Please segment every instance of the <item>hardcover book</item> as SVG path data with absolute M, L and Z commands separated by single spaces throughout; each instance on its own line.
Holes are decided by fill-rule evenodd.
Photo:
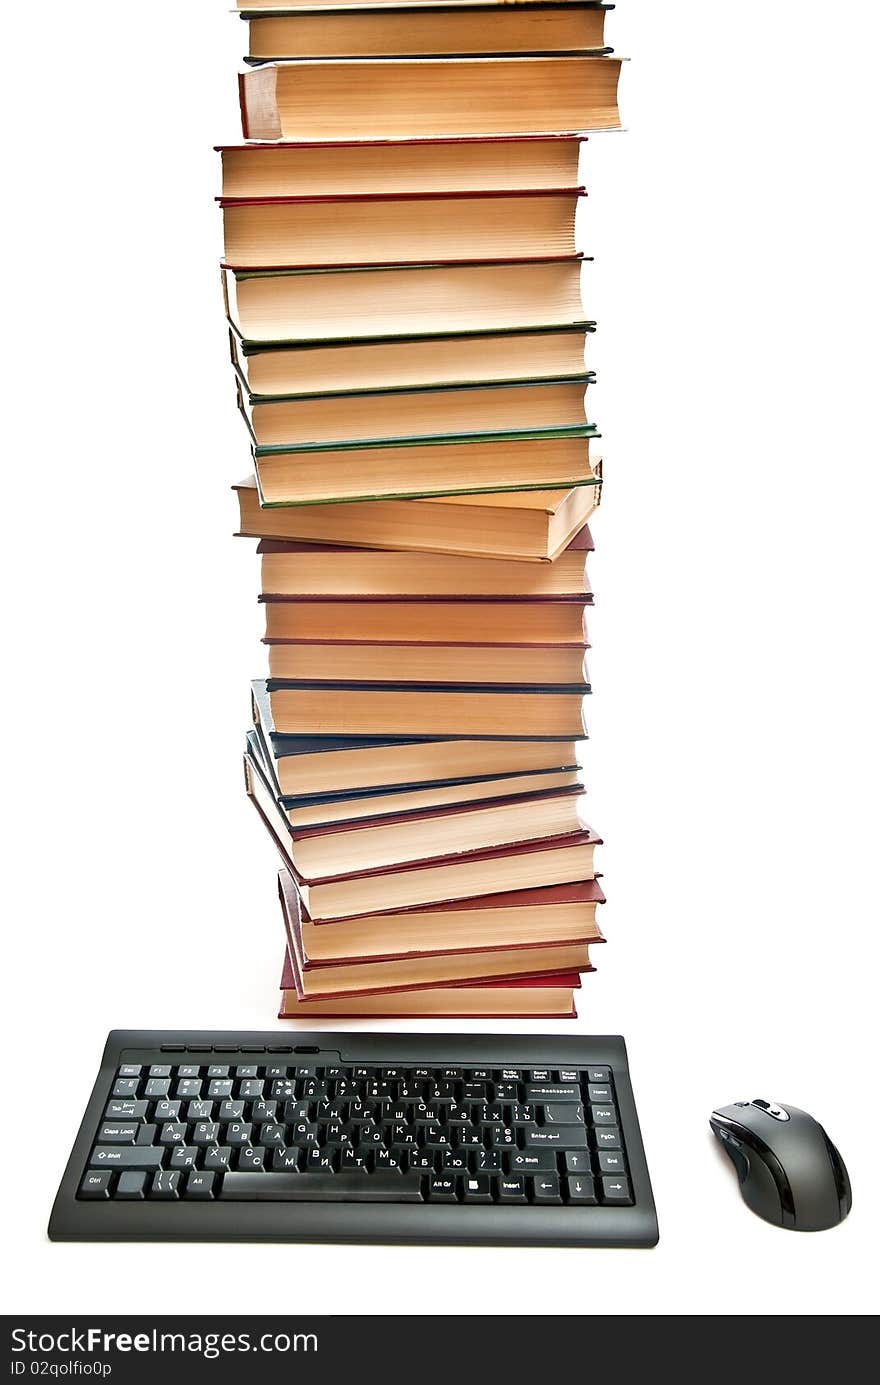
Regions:
M 575 214 L 582 187 L 535 190 L 494 190 L 488 193 L 379 194 L 221 199 L 226 266 L 235 270 L 364 266 L 542 259 L 575 255 Z
M 457 336 L 464 334 L 532 331 L 560 328 L 587 328 L 581 296 L 582 259 L 574 257 L 545 261 L 361 268 L 329 270 L 220 271 L 229 323 L 242 339 L 243 347 L 309 345 L 391 339 Z
M 310 60 L 266 64 L 239 75 L 243 138 L 310 140 L 497 134 L 559 133 L 621 128 L 616 95 L 621 61 L 611 57 L 558 57 L 522 56 L 479 58 L 376 58 L 368 60 Z
M 297 994 L 304 999 L 331 999 L 362 994 L 382 994 L 481 981 L 511 980 L 521 976 L 551 976 L 562 971 L 577 972 L 592 971 L 588 944 L 580 942 L 494 951 L 469 950 L 463 953 L 448 952 L 365 961 L 340 960 L 320 965 L 305 962 L 301 941 L 297 893 L 291 882 L 290 895 L 280 891 L 289 954 L 294 971 Z M 325 933 L 336 931 L 335 926 L 323 929 Z
M 492 1018 L 498 1019 L 549 1018 L 566 1019 L 575 1018 L 574 993 L 580 986 L 580 977 L 576 973 L 518 980 L 395 992 L 391 995 L 360 995 L 321 1000 L 299 999 L 294 968 L 286 952 L 282 974 L 279 1019 L 380 1017 L 386 1019 L 429 1017 L 433 1019 Z
M 557 489 L 598 485 L 602 476 L 588 454 L 590 439 L 599 436 L 593 424 L 582 428 L 526 433 L 388 441 L 381 445 L 331 445 L 290 448 L 255 447 L 253 453 L 261 506 L 304 505 L 384 499 L 413 499 L 454 494 L 477 495 L 486 492 Z
M 300 143 L 244 144 L 216 146 L 222 165 L 222 197 L 230 201 L 239 198 L 389 193 L 484 192 L 499 190 L 577 189 L 579 149 L 584 136 L 547 135 L 519 137 L 459 137 L 403 141 L 371 140 Z
M 359 914 L 386 913 L 419 905 L 595 878 L 593 855 L 600 838 L 588 828 L 565 837 L 550 837 L 443 857 L 432 857 L 420 861 L 310 881 L 305 879 L 294 864 L 290 826 L 255 757 L 245 754 L 246 789 L 293 879 L 312 920 L 340 918 Z
M 318 10 L 288 5 L 269 12 L 260 7 L 242 7 L 242 18 L 249 21 L 248 63 L 288 59 L 329 58 L 380 58 L 394 56 L 477 56 L 489 54 L 576 54 L 609 52 L 604 43 L 605 6 L 571 2 L 559 4 L 458 5 L 451 8 L 354 7 Z
M 284 397 L 308 398 L 355 393 L 503 383 L 533 383 L 539 379 L 580 380 L 584 377 L 586 338 L 595 331 L 595 323 L 589 322 L 540 331 L 477 331 L 467 334 L 345 341 L 313 344 L 287 343 L 275 344 L 241 343 L 231 325 L 229 331 L 231 360 L 251 401 Z
M 297 950 L 305 969 L 343 962 L 378 962 L 410 957 L 550 947 L 559 944 L 597 944 L 605 941 L 596 921 L 596 910 L 605 899 L 597 881 L 457 901 L 389 915 L 324 922 L 310 920 L 289 871 L 278 872 L 282 906 L 294 922 L 298 936 Z
M 506 559 L 525 562 L 552 562 L 596 509 L 601 499 L 601 458 L 594 459 L 595 485 L 548 491 L 495 492 L 484 495 L 434 497 L 416 501 L 376 500 L 369 505 L 347 504 L 262 508 L 255 477 L 234 486 L 239 505 L 239 534 L 248 537 L 324 541 L 347 546 Z
M 282 735 L 274 727 L 265 680 L 252 683 L 252 711 L 255 731 L 261 746 L 261 760 L 274 797 L 349 794 L 354 791 L 400 790 L 417 785 L 479 782 L 504 776 L 564 770 L 578 764 L 577 743 L 571 740 L 559 742 L 513 738 L 494 741 L 431 738 L 331 736 L 305 737 Z
M 261 560 L 261 592 L 264 597 L 294 597 L 298 600 L 343 599 L 350 600 L 434 600 L 446 598 L 488 598 L 569 599 L 583 603 L 591 594 L 586 578 L 586 555 L 594 549 L 590 529 L 584 525 L 553 564 L 534 565 L 511 561 L 476 559 L 447 555 L 395 552 L 302 542 L 263 539 L 256 550 Z
M 305 446 L 381 445 L 387 442 L 493 435 L 535 434 L 586 427 L 585 390 L 594 377 L 586 372 L 577 379 L 547 380 L 413 390 L 373 391 L 302 398 L 254 398 L 245 389 L 241 378 L 236 378 L 238 405 L 257 451 L 262 453 Z

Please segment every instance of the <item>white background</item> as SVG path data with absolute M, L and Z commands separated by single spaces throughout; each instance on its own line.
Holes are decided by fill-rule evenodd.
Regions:
M 632 59 L 621 84 L 626 133 L 594 137 L 585 150 L 585 301 L 602 326 L 591 347 L 608 482 L 597 524 L 588 778 L 593 819 L 605 836 L 608 944 L 581 995 L 581 1029 L 625 1033 L 662 1228 L 659 1249 L 646 1253 L 370 1248 L 49 1245 L 47 1215 L 110 1027 L 272 1027 L 281 952 L 273 852 L 242 793 L 240 758 L 250 679 L 261 671 L 253 545 L 231 540 L 236 510 L 228 486 L 248 471 L 246 439 L 233 405 L 218 284 L 217 142 L 238 136 L 235 73 L 246 32 L 223 5 L 43 4 L 4 7 L 3 303 L 5 378 L 3 504 L 5 868 L 4 1239 L 13 1267 L 5 1311 L 260 1311 L 613 1314 L 868 1313 L 878 1227 L 877 949 L 877 472 L 876 7 L 770 0 L 756 6 L 624 0 L 608 21 L 612 44 Z M 712 1106 L 756 1094 L 803 1105 L 822 1120 L 850 1166 L 856 1205 L 843 1227 L 811 1238 L 770 1228 L 747 1211 L 706 1124 Z

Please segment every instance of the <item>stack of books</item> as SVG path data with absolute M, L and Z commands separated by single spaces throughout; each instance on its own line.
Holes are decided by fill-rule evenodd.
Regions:
M 245 143 L 222 146 L 223 282 L 238 405 L 250 434 L 254 474 L 236 486 L 240 534 L 258 539 L 269 675 L 254 682 L 244 764 L 247 791 L 283 859 L 278 884 L 286 940 L 280 1016 L 570 1016 L 592 944 L 600 943 L 594 831 L 586 822 L 578 750 L 585 733 L 589 520 L 601 497 L 601 466 L 585 404 L 593 374 L 584 367 L 588 333 L 575 231 L 580 146 L 589 130 L 617 128 L 618 61 L 604 45 L 604 4 L 342 5 L 319 11 L 250 1 L 239 6 L 251 36 L 240 92 Z

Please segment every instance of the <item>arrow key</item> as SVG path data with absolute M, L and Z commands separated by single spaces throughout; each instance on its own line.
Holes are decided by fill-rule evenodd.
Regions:
M 569 1176 L 566 1181 L 567 1200 L 570 1204 L 583 1205 L 596 1205 L 598 1200 L 596 1196 L 593 1177 L 589 1176 Z
M 632 1199 L 628 1182 L 625 1178 L 610 1176 L 604 1176 L 602 1180 L 602 1200 L 605 1205 L 632 1205 Z
M 535 1204 L 544 1205 L 562 1203 L 558 1174 L 544 1174 L 535 1176 L 531 1179 L 532 1187 L 532 1199 Z

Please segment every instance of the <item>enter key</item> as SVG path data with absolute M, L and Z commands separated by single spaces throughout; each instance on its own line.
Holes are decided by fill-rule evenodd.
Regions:
M 584 1109 L 583 1104 L 548 1104 L 543 1107 L 543 1123 L 568 1125 L 584 1122 Z
M 539 1129 L 529 1129 L 525 1131 L 524 1149 L 529 1150 L 545 1149 L 552 1148 L 566 1150 L 583 1149 L 587 1147 L 587 1131 L 582 1125 L 547 1125 Z

